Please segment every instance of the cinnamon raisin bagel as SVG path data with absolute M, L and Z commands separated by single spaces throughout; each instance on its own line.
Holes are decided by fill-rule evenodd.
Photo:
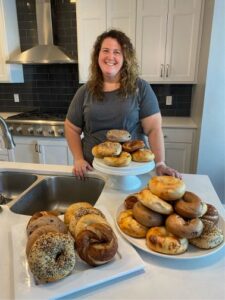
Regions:
M 134 205 L 138 200 L 137 195 L 135 194 L 131 194 L 127 196 L 124 201 L 124 205 L 126 209 L 132 209 Z
M 122 130 L 116 129 L 112 129 L 108 131 L 106 135 L 107 140 L 111 141 L 112 142 L 126 142 L 130 140 L 131 138 L 131 136 L 129 132 L 125 130 L 121 129 Z
M 140 149 L 131 153 L 132 157 L 132 160 L 136 162 L 149 162 L 154 160 L 155 156 L 153 152 L 149 149 L 145 148 L 141 148 L 143 149 Z
M 126 142 L 122 144 L 122 147 L 123 151 L 131 153 L 137 150 L 141 149 L 145 147 L 145 143 L 141 140 L 132 140 L 127 142 Z
M 219 220 L 219 214 L 217 208 L 211 204 L 207 203 L 206 202 L 207 208 L 207 209 L 206 213 L 201 216 L 202 221 L 203 220 L 207 220 L 213 222 L 215 224 L 217 224 Z
M 171 201 L 179 199 L 184 195 L 186 188 L 184 181 L 178 178 L 172 177 L 174 176 L 153 176 L 149 181 L 148 186 L 152 193 L 156 195 L 160 198 L 166 201 Z

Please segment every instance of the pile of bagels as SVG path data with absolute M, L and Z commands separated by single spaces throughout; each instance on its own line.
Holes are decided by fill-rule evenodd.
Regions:
M 219 215 L 216 207 L 208 203 L 203 202 L 196 194 L 186 190 L 185 184 L 183 180 L 170 176 L 154 176 L 149 181 L 147 187 L 134 194 L 129 195 L 124 201 L 124 209 L 117 215 L 117 224 L 122 232 L 134 238 L 144 238 L 146 241 L 146 246 L 151 250 L 159 253 L 172 255 L 181 254 L 188 250 L 189 244 L 193 245 L 200 249 L 211 249 L 216 247 L 222 243 L 224 239 L 222 230 L 218 228 Z
M 40 284 L 57 281 L 71 274 L 76 267 L 77 258 L 79 257 L 81 262 L 87 263 L 90 266 L 96 266 L 108 263 L 113 259 L 118 249 L 118 243 L 117 238 L 112 228 L 108 222 L 104 214 L 98 209 L 94 207 L 88 202 L 77 202 L 70 205 L 66 210 L 63 221 L 56 211 L 41 211 L 32 215 L 27 224 L 26 229 L 27 238 L 26 249 L 26 254 L 28 263 L 30 270 L 33 275 L 36 284 Z
M 155 157 L 152 151 L 145 147 L 145 143 L 141 140 L 131 140 L 131 136 L 129 132 L 125 130 L 112 129 L 107 132 L 106 137 L 106 141 L 97 145 L 92 148 L 92 153 L 94 157 L 103 159 L 103 161 L 106 165 L 116 167 L 124 167 L 130 165 L 131 161 L 140 162 L 140 163 L 153 161 Z

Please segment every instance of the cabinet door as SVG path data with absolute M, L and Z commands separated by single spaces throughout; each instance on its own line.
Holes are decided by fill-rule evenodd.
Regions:
M 174 82 L 194 82 L 195 78 L 196 69 L 197 63 L 197 56 L 198 44 L 200 33 L 200 24 L 201 10 L 202 0 L 170 0 L 169 3 L 168 19 L 167 32 L 166 53 L 165 64 L 165 81 Z
M 14 140 L 16 145 L 14 149 L 12 149 L 11 154 L 12 152 L 10 160 L 13 161 L 17 162 L 34 163 L 39 163 L 39 158 L 37 146 L 37 142 L 35 138 L 25 137 L 14 137 Z
M 191 155 L 192 144 L 183 143 L 165 143 L 165 152 L 166 164 L 182 173 L 190 173 Z
M 43 164 L 47 164 L 68 165 L 72 165 L 73 163 L 72 155 L 68 147 L 67 143 L 64 139 L 62 140 L 42 139 L 44 140 L 38 140 L 38 142 L 39 162 Z
M 16 52 L 20 51 L 19 34 L 17 19 L 16 7 L 15 0 L 0 0 L 0 82 L 24 82 L 23 75 L 23 67 L 20 65 L 6 64 L 6 60 L 9 59 L 10 54 L 16 54 Z
M 131 38 L 133 44 L 135 45 L 135 37 L 136 15 L 136 0 L 107 0 L 107 20 L 106 18 L 107 25 L 107 29 L 109 29 L 114 28 L 122 31 Z
M 141 77 L 150 82 L 158 81 L 162 80 L 164 69 L 165 54 L 166 36 L 167 17 L 168 9 L 168 0 L 137 0 L 136 44 L 136 48 L 140 69 Z
M 86 82 L 88 78 L 88 70 L 90 63 L 91 54 L 94 42 L 99 34 L 106 30 L 106 0 L 76 0 L 77 24 L 77 32 L 78 50 L 79 72 L 79 82 L 82 83 Z

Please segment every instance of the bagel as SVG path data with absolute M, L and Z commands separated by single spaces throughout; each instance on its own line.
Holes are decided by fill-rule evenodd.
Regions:
M 88 202 L 78 202 L 71 204 L 66 210 L 64 216 L 64 223 L 69 226 L 69 225 L 71 219 L 74 215 L 77 210 L 81 207 L 85 208 L 89 208 L 94 207 Z
M 203 230 L 203 225 L 202 221 L 198 218 L 196 218 L 186 221 L 180 216 L 176 214 L 171 214 L 173 215 L 168 216 L 165 223 L 166 229 L 173 234 L 181 238 L 186 238 L 188 239 L 198 237 L 200 236 Z
M 34 213 L 29 220 L 27 226 L 32 222 L 39 218 L 39 217 L 46 216 L 58 216 L 59 214 L 59 212 L 57 211 L 39 211 L 35 213 Z
M 211 249 L 216 247 L 221 244 L 224 240 L 224 238 L 222 230 L 218 229 L 216 225 L 212 222 L 207 220 L 202 220 L 204 227 L 201 235 L 200 236 L 189 240 L 190 244 L 191 244 L 201 249 Z
M 136 238 L 143 238 L 145 237 L 148 230 L 148 227 L 145 226 L 141 224 L 135 219 L 133 215 L 133 211 L 130 209 L 120 212 L 120 213 L 117 218 L 117 222 L 121 231 L 130 236 Z
M 140 201 L 139 201 L 135 203 L 133 207 L 133 215 L 136 220 L 141 224 L 147 227 L 159 226 L 163 225 L 164 219 L 162 215 L 142 205 Z
M 130 140 L 131 138 L 131 136 L 129 132 L 125 130 L 114 129 L 110 129 L 112 130 L 109 130 L 106 134 L 107 141 L 108 140 L 112 142 L 126 142 Z
M 52 215 L 44 215 L 33 221 L 29 223 L 26 229 L 28 238 L 35 230 L 36 230 L 40 227 L 47 225 L 53 225 L 61 232 L 67 233 L 68 230 L 66 226 L 62 220 L 56 216 Z
M 139 201 L 145 206 L 156 212 L 167 215 L 171 214 L 173 212 L 173 208 L 172 205 L 161 199 L 157 196 L 152 193 L 149 189 L 143 189 L 143 190 L 139 192 L 136 194 Z
M 92 149 L 92 153 L 94 157 L 99 158 L 103 158 L 107 156 L 116 156 L 120 155 L 121 151 L 122 151 L 122 147 L 120 143 L 116 142 L 113 142 L 107 141 L 105 142 L 104 142 L 94 146 Z
M 95 214 L 100 216 L 105 219 L 106 219 L 104 215 L 99 209 L 92 207 L 88 208 L 80 207 L 80 208 L 76 210 L 74 214 L 71 218 L 69 225 L 69 230 L 72 235 L 74 235 L 75 231 L 76 225 L 78 221 L 82 216 L 90 214 Z
M 215 224 L 217 224 L 219 220 L 219 215 L 218 211 L 215 206 L 211 205 L 213 204 L 206 203 L 207 207 L 207 211 L 206 212 L 201 218 L 203 220 L 208 220 L 214 223 Z
M 118 246 L 117 238 L 110 226 L 106 224 L 99 223 L 95 223 L 86 227 L 86 229 L 78 234 L 76 238 L 76 246 L 77 252 L 81 259 L 87 263 L 92 266 L 96 266 L 104 264 L 112 260 L 117 252 Z
M 191 192 L 187 191 L 183 196 L 183 197 L 176 202 L 174 207 L 176 212 L 181 216 L 183 217 L 190 218 L 195 218 L 203 216 L 206 212 L 207 211 L 207 207 L 206 203 L 202 202 L 200 198 L 195 194 Z
M 132 209 L 134 205 L 138 200 L 137 196 L 135 195 L 137 194 L 133 194 L 129 195 L 125 198 L 124 203 L 125 208 L 128 209 Z
M 179 199 L 184 195 L 186 188 L 184 181 L 178 178 L 176 178 L 172 176 L 154 176 L 149 180 L 148 185 L 152 193 L 156 195 L 162 199 L 167 201 L 171 201 Z
M 115 157 L 104 157 L 103 160 L 106 165 L 116 167 L 121 167 L 128 166 L 130 164 L 131 160 L 131 155 L 127 152 L 122 151 L 122 152 L 119 156 Z
M 104 224 L 109 225 L 106 219 L 103 217 L 99 215 L 92 213 L 90 214 L 84 215 L 78 220 L 74 229 L 74 232 L 72 234 L 75 238 L 76 240 L 76 238 L 80 232 L 81 232 L 87 228 L 87 226 L 92 225 L 90 224 L 100 223 Z
M 126 142 L 122 144 L 122 147 L 123 151 L 131 153 L 135 151 L 145 147 L 145 143 L 141 140 L 133 140 Z
M 154 160 L 155 156 L 154 153 L 149 149 L 144 148 L 140 149 L 136 151 L 131 153 L 132 157 L 132 160 L 136 162 L 149 162 Z
M 148 248 L 156 252 L 162 253 L 165 254 L 175 255 L 184 253 L 187 250 L 188 246 L 188 240 L 185 238 L 180 238 L 174 235 L 167 230 L 165 226 L 161 226 L 159 227 L 153 227 L 148 230 L 146 237 L 146 244 Z
M 62 233 L 58 232 L 47 232 L 46 234 L 42 234 L 34 243 L 31 248 L 28 257 L 28 263 L 31 271 L 35 279 L 39 283 L 53 282 L 63 278 L 70 274 L 73 270 L 75 265 L 75 259 L 74 240 L 67 234 Z

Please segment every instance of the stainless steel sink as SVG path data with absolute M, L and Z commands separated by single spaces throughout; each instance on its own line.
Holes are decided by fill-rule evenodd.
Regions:
M 34 185 L 15 202 L 10 208 L 14 213 L 27 215 L 31 215 L 38 211 L 45 210 L 57 210 L 62 214 L 70 204 L 81 201 L 89 202 L 93 205 L 95 204 L 101 193 L 105 184 L 105 181 L 99 178 L 89 177 L 85 178 L 85 180 L 80 180 L 73 176 L 51 176 L 45 178 Z
M 29 187 L 37 180 L 37 176 L 32 174 L 17 172 L 5 171 L 7 172 L 0 172 L 0 204 L 5 204 L 13 200 L 19 196 L 17 195 L 19 195 Z

